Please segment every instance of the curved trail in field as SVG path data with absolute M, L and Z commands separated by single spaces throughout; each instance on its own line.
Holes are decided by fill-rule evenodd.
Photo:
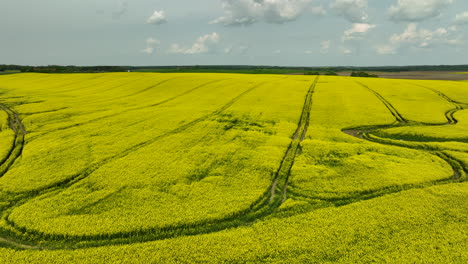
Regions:
M 150 140 L 141 143 L 128 149 L 113 157 L 111 157 L 95 165 L 90 168 L 86 168 L 83 172 L 79 173 L 74 176 L 49 186 L 38 189 L 26 195 L 20 196 L 14 201 L 12 201 L 11 205 L 3 210 L 2 218 L 10 225 L 13 231 L 16 229 L 22 229 L 16 227 L 15 223 L 9 220 L 8 216 L 11 210 L 40 195 L 56 191 L 59 191 L 64 188 L 67 188 L 85 178 L 90 174 L 102 166 L 116 159 L 124 157 L 132 152 L 155 142 L 163 138 L 183 131 L 193 126 L 198 123 L 206 120 L 221 113 L 238 101 L 243 96 L 264 84 L 265 83 L 260 83 L 244 91 L 221 107 L 213 112 L 196 119 L 177 128 L 156 137 Z M 32 243 L 27 241 L 22 241 L 22 238 L 13 232 L 4 229 L 3 241 L 12 241 L 12 245 L 16 247 L 19 245 L 23 244 L 29 249 Z M 135 235 L 135 231 L 130 234 L 126 234 L 125 237 Z M 186 94 L 191 91 L 187 91 L 182 94 Z M 25 229 L 23 233 L 29 233 Z
M 368 86 L 360 82 L 356 81 L 355 80 L 356 83 L 365 88 L 376 96 L 385 106 L 395 118 L 397 122 L 402 123 L 407 123 L 408 121 L 398 112 L 396 108 L 381 95 L 376 91 L 372 89 Z
M 318 79 L 317 77 L 307 93 L 297 128 L 293 135 L 279 167 L 272 180 L 271 185 L 260 198 L 247 208 L 220 219 L 210 219 L 187 224 L 145 229 L 134 231 L 107 234 L 74 236 L 48 234 L 18 226 L 8 218 L 11 210 L 40 195 L 67 188 L 85 178 L 101 166 L 91 168 L 91 172 L 85 172 L 73 178 L 38 191 L 32 196 L 28 196 L 19 200 L 2 215 L 3 219 L 9 224 L 11 230 L 0 230 L 0 243 L 19 249 L 62 249 L 105 246 L 119 244 L 128 244 L 160 240 L 177 237 L 197 235 L 211 233 L 250 224 L 255 221 L 266 217 L 274 213 L 290 194 L 292 198 L 312 202 L 319 200 L 329 204 L 318 207 L 341 206 L 364 200 L 375 198 L 409 189 L 423 188 L 440 184 L 447 184 L 463 180 L 463 176 L 468 172 L 462 163 L 442 151 L 430 151 L 422 149 L 445 160 L 453 169 L 454 175 L 449 178 L 420 184 L 419 185 L 411 184 L 400 186 L 391 186 L 377 190 L 365 191 L 351 194 L 353 196 L 327 199 L 305 195 L 297 192 L 298 188 L 289 185 L 289 178 L 290 172 L 300 148 L 300 144 L 305 138 L 309 124 L 312 104 L 312 98 Z M 375 95 L 383 103 L 396 119 L 396 123 L 389 125 L 358 127 L 341 130 L 346 134 L 366 140 L 386 145 L 396 145 L 371 138 L 371 133 L 381 129 L 414 125 L 426 125 L 416 122 L 407 120 L 382 96 L 367 86 L 363 86 Z M 241 97 L 262 84 L 260 84 L 243 92 L 218 110 L 184 125 L 152 140 L 154 142 L 165 136 L 180 132 L 227 109 Z M 456 124 L 457 120 L 452 116 L 458 111 L 464 109 L 463 105 L 458 105 L 453 109 L 449 110 L 446 114 L 448 123 L 444 124 L 431 124 L 432 126 L 439 125 Z M 112 158 L 124 157 L 133 151 L 152 143 L 145 143 Z M 409 146 L 401 146 L 406 148 L 419 149 Z M 30 240 L 24 239 L 29 236 Z
M 1 178 L 21 155 L 23 150 L 26 131 L 17 113 L 5 105 L 0 103 L 0 109 L 7 113 L 8 117 L 8 121 L 10 129 L 14 132 L 14 137 L 12 143 L 9 150 L 7 154 L 0 162 L 0 176 Z
M 396 193 L 407 190 L 425 188 L 433 186 L 460 182 L 468 180 L 468 168 L 459 160 L 448 154 L 442 149 L 431 149 L 421 146 L 421 147 L 409 145 L 404 142 L 414 142 L 418 143 L 418 141 L 397 141 L 391 138 L 379 138 L 371 133 L 383 130 L 398 127 L 421 126 L 436 126 L 455 125 L 459 122 L 454 116 L 455 113 L 468 108 L 468 104 L 456 101 L 436 89 L 422 86 L 434 92 L 447 101 L 453 104 L 454 108 L 445 112 L 447 123 L 436 124 L 426 123 L 415 121 L 405 119 L 401 113 L 388 101 L 381 95 L 374 90 L 360 82 L 356 81 L 355 82 L 375 95 L 386 107 L 395 118 L 396 122 L 392 124 L 356 127 L 342 129 L 342 132 L 354 137 L 375 143 L 401 147 L 422 151 L 438 157 L 446 162 L 453 169 L 453 175 L 447 178 L 415 184 L 407 184 L 396 186 L 389 186 L 379 189 L 369 190 L 358 192 L 354 192 L 344 196 L 331 198 L 327 198 L 306 194 L 300 187 L 293 185 L 289 191 L 293 198 L 313 204 L 320 202 L 329 203 L 329 206 L 342 206 L 365 200 L 376 198 L 386 195 Z M 449 149 L 453 151 L 457 150 Z
M 448 124 L 454 125 L 458 123 L 458 121 L 454 116 L 455 113 L 462 110 L 468 109 L 468 103 L 465 103 L 454 100 L 445 94 L 440 91 L 430 87 L 428 87 L 421 85 L 417 85 L 417 86 L 430 90 L 435 93 L 442 98 L 456 107 L 445 112 L 445 116 L 448 121 L 447 125 Z
M 467 108 L 468 104 L 457 102 L 441 92 L 435 89 L 421 86 L 432 91 L 448 102 L 454 105 L 454 108 L 447 110 L 444 114 L 447 120 L 447 123 L 426 123 L 422 122 L 405 120 L 405 123 L 397 119 L 397 123 L 392 125 L 382 125 L 351 128 L 349 129 L 343 129 L 344 133 L 363 139 L 381 144 L 392 145 L 425 151 L 426 152 L 437 156 L 446 161 L 454 170 L 454 178 L 463 178 L 463 174 L 467 174 L 467 168 L 463 167 L 462 163 L 444 152 L 444 148 L 429 149 L 421 147 L 405 144 L 407 142 L 414 142 L 418 143 L 422 141 L 413 141 L 409 140 L 389 142 L 387 141 L 384 142 L 374 135 L 372 133 L 382 130 L 398 127 L 421 126 L 426 126 L 430 127 L 450 125 L 456 125 L 459 121 L 453 116 L 458 112 Z M 382 96 L 382 100 L 387 101 Z M 397 115 L 401 117 L 401 113 Z M 392 140 L 392 138 L 388 138 L 388 139 Z M 386 138 L 381 138 L 385 140 Z
M 15 202 L 13 206 L 7 209 L 2 217 L 12 230 L 0 230 L 0 241 L 19 249 L 57 249 L 105 246 L 115 244 L 125 244 L 166 239 L 170 238 L 211 233 L 252 223 L 254 221 L 269 215 L 283 203 L 286 197 L 290 171 L 299 148 L 299 144 L 305 137 L 309 123 L 313 92 L 318 81 L 318 76 L 308 90 L 297 128 L 293 135 L 289 146 L 274 177 L 271 185 L 259 199 L 251 204 L 248 208 L 231 214 L 220 219 L 210 219 L 187 224 L 157 228 L 152 228 L 135 231 L 94 235 L 52 235 L 18 226 L 13 221 L 9 219 L 9 215 L 13 209 L 40 195 L 69 187 L 87 176 L 99 167 L 87 169 L 86 173 L 77 176 L 64 182 L 39 190 L 36 195 L 26 197 Z M 218 110 L 167 133 L 168 135 L 180 132 L 192 126 L 197 123 L 219 114 L 228 108 L 243 96 L 265 83 L 261 83 L 248 89 L 240 94 Z M 163 135 L 144 144 L 145 146 L 160 139 Z M 126 152 L 116 158 L 123 157 L 129 153 Z M 29 237 L 33 240 L 25 240 L 24 237 Z M 42 241 L 39 246 L 36 241 Z
M 453 175 L 448 178 L 417 184 L 407 184 L 399 186 L 390 186 L 378 190 L 374 190 L 356 193 L 351 197 L 330 199 L 327 201 L 333 202 L 339 205 L 344 205 L 349 203 L 373 198 L 392 193 L 400 192 L 400 191 L 419 188 L 424 188 L 436 185 L 445 184 L 463 181 L 468 177 L 468 168 L 465 167 L 462 162 L 444 152 L 444 149 L 430 150 L 424 147 L 419 147 L 407 144 L 406 142 L 414 142 L 418 143 L 420 141 L 392 141 L 392 138 L 379 138 L 371 133 L 383 130 L 398 127 L 421 126 L 437 126 L 454 125 L 458 123 L 457 119 L 453 116 L 457 112 L 466 109 L 467 104 L 461 103 L 456 101 L 439 91 L 431 88 L 425 87 L 436 93 L 442 98 L 454 105 L 454 108 L 449 110 L 444 113 L 447 120 L 447 123 L 434 124 L 408 120 L 403 117 L 383 96 L 377 94 L 374 90 L 359 82 L 357 83 L 374 93 L 377 97 L 389 110 L 396 119 L 396 123 L 389 125 L 381 125 L 358 127 L 343 129 L 342 131 L 347 134 L 368 141 L 385 145 L 390 145 L 423 151 L 430 154 L 438 157 L 445 161 L 453 170 Z M 316 197 L 308 197 L 306 198 L 320 199 Z

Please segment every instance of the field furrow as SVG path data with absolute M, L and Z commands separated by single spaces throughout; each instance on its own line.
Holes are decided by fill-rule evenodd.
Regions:
M 158 240 L 181 236 L 215 232 L 229 228 L 244 225 L 269 215 L 285 201 L 289 174 L 299 147 L 299 143 L 304 139 L 309 123 L 313 92 L 318 81 L 317 77 L 307 92 L 301 115 L 296 130 L 291 138 L 291 142 L 283 158 L 271 185 L 265 193 L 247 208 L 230 215 L 224 218 L 197 223 L 185 224 L 178 226 L 167 226 L 163 228 L 154 228 L 143 230 L 110 234 L 74 236 L 53 234 L 51 235 L 20 226 L 10 219 L 8 213 L 2 216 L 9 227 L 3 232 L 10 235 L 8 239 L 16 244 L 21 244 L 22 237 L 36 237 L 31 241 L 38 240 L 51 242 L 44 248 L 57 248 L 83 245 L 88 246 L 99 246 L 111 244 L 131 243 L 135 241 L 149 241 Z M 213 112 L 143 144 L 139 145 L 111 159 L 115 161 L 168 135 L 179 133 L 198 123 L 220 114 L 231 106 L 244 96 L 264 84 L 260 83 L 246 90 L 217 110 Z M 73 178 L 42 190 L 36 190 L 37 196 L 68 188 L 86 177 L 111 160 L 107 160 Z M 15 206 L 4 210 L 9 212 L 34 198 L 30 196 L 15 202 Z M 28 247 L 32 243 L 27 240 L 22 243 Z

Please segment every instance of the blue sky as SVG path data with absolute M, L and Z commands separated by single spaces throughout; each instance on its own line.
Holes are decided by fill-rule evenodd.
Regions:
M 468 1 L 463 0 L 235 0 L 42 0 L 0 0 L 0 64 L 21 64 L 44 65 L 50 64 L 73 65 L 179 65 L 230 64 L 301 66 L 376 65 L 467 64 Z

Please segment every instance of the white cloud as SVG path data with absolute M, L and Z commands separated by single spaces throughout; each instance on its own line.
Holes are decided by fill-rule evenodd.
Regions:
M 309 54 L 309 55 L 313 53 L 311 50 L 307 50 L 303 53 L 308 54 Z
M 165 12 L 163 10 L 159 11 L 156 10 L 147 20 L 147 23 L 150 24 L 159 25 L 167 22 L 167 20 Z
M 317 16 L 325 16 L 327 13 L 323 6 L 319 5 L 321 6 L 315 6 L 310 8 L 312 14 L 316 15 Z
M 277 54 L 281 54 L 281 50 L 277 49 L 279 50 L 275 50 L 274 53 Z
M 359 39 L 363 37 L 367 32 L 376 27 L 376 25 L 364 23 L 354 23 L 351 28 L 345 31 L 343 37 L 343 41 L 354 39 Z
M 342 16 L 349 21 L 353 23 L 365 23 L 368 19 L 367 9 L 368 5 L 367 0 L 335 0 L 329 7 L 338 15 Z
M 152 54 L 154 51 L 156 47 L 156 46 L 160 44 L 160 41 L 154 38 L 148 38 L 146 41 L 146 48 L 141 50 L 141 52 L 149 54 Z
M 210 51 L 215 45 L 219 43 L 220 38 L 218 34 L 214 31 L 213 33 L 202 36 L 197 39 L 193 45 L 189 48 L 185 48 L 178 44 L 172 44 L 169 50 L 170 53 L 187 54 L 195 54 L 206 53 Z
M 320 52 L 324 54 L 328 53 L 331 45 L 331 41 L 329 40 L 324 40 L 326 41 L 322 41 L 320 47 L 321 45 Z
M 428 19 L 439 16 L 444 8 L 452 4 L 455 0 L 398 0 L 396 4 L 391 6 L 388 11 L 391 19 L 396 21 L 419 22 Z
M 457 28 L 452 26 L 447 28 L 439 28 L 433 31 L 424 29 L 418 29 L 417 23 L 410 23 L 404 31 L 404 32 L 400 34 L 396 34 L 392 35 L 387 43 L 383 45 L 377 46 L 377 53 L 382 54 L 393 54 L 397 53 L 399 49 L 406 47 L 421 48 L 430 48 L 439 45 L 459 45 L 463 43 L 461 36 L 457 34 Z
M 462 12 L 464 13 L 457 14 L 455 18 L 455 23 L 460 24 L 468 24 L 468 12 Z
M 345 18 L 347 20 L 352 23 L 352 28 L 345 30 L 342 38 L 342 42 L 350 40 L 361 39 L 371 30 L 376 27 L 376 25 L 368 23 L 369 18 L 368 13 L 368 0 L 335 0 L 330 6 L 334 13 Z M 341 50 L 345 54 L 350 54 L 351 50 L 344 48 Z
M 300 16 L 306 11 L 312 0 L 221 0 L 224 11 L 224 15 L 211 22 L 211 23 L 222 24 L 228 26 L 250 25 L 258 22 L 275 23 L 280 24 L 296 20 Z

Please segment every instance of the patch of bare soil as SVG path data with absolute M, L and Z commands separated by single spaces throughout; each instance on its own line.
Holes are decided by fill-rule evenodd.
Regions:
M 457 72 L 439 71 L 408 71 L 406 72 L 368 72 L 368 73 L 377 75 L 381 78 L 398 79 L 405 79 L 426 80 L 441 80 L 464 81 L 468 81 L 468 74 L 458 74 Z M 339 75 L 342 76 L 350 76 L 351 72 L 340 72 Z

